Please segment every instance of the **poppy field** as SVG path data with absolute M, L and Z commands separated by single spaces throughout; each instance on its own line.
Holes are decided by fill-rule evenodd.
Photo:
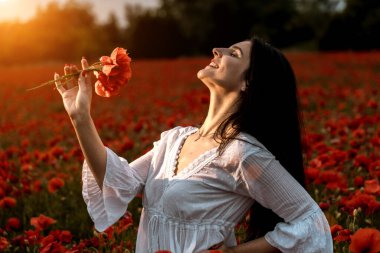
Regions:
M 0 252 L 133 252 L 141 208 L 141 196 L 137 196 L 129 206 L 128 211 L 116 224 L 102 233 L 96 232 L 88 215 L 81 193 L 81 170 L 83 159 L 75 134 L 64 108 L 59 94 L 53 85 L 27 92 L 27 89 L 53 78 L 54 72 L 63 73 L 63 62 L 36 65 L 4 66 L 0 69 Z M 309 53 L 287 52 L 287 56 L 294 68 L 297 79 L 305 129 L 305 169 L 308 191 L 323 210 L 330 224 L 335 252 L 380 252 L 380 52 Z M 92 116 L 104 143 L 120 155 L 131 161 L 148 151 L 161 132 L 178 125 L 199 125 L 204 120 L 208 107 L 208 91 L 196 77 L 197 71 L 209 63 L 211 58 L 182 58 L 173 60 L 132 60 L 132 78 L 117 97 L 106 98 L 93 95 Z M 243 241 L 246 224 L 244 219 L 236 230 L 239 241 Z

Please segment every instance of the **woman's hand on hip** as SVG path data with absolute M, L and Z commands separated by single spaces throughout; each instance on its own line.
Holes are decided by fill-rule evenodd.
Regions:
M 87 60 L 83 58 L 81 61 L 82 69 L 80 73 L 78 78 L 74 77 L 68 79 L 64 81 L 57 80 L 61 77 L 56 73 L 54 76 L 56 87 L 62 97 L 65 109 L 72 120 L 81 120 L 81 118 L 86 117 L 90 115 L 90 111 L 92 96 L 92 86 L 91 81 L 90 74 L 85 71 L 88 66 Z M 64 70 L 65 75 L 71 74 L 79 72 L 78 68 L 74 65 L 65 65 Z

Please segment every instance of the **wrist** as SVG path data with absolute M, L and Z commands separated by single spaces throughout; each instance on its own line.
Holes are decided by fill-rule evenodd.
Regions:
M 90 123 L 92 119 L 90 114 L 89 112 L 87 113 L 78 113 L 71 115 L 70 116 L 71 121 L 75 128 L 76 127 L 83 125 L 88 125 L 89 121 Z

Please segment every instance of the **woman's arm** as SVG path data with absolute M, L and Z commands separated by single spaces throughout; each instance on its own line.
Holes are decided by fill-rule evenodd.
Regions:
M 92 88 L 90 76 L 84 71 L 88 66 L 86 59 L 82 59 L 81 64 L 83 69 L 77 81 L 79 85 L 75 85 L 76 80 L 73 78 L 63 83 L 56 81 L 56 86 L 63 99 L 64 106 L 70 118 L 75 130 L 81 149 L 88 164 L 101 190 L 106 168 L 106 151 L 93 122 L 90 113 L 90 109 L 92 97 Z M 80 71 L 74 66 L 65 65 L 64 70 L 65 74 L 68 74 Z M 54 74 L 55 81 L 59 78 L 59 74 Z
M 80 145 L 81 149 L 89 167 L 91 170 L 100 189 L 102 189 L 106 168 L 106 158 L 107 156 L 105 148 L 100 138 L 93 121 L 90 115 L 83 116 L 79 119 L 71 119 L 73 125 Z
M 329 225 L 322 211 L 317 204 L 308 193 L 286 170 L 272 154 L 265 150 L 250 153 L 243 158 L 239 167 L 242 177 L 239 186 L 241 193 L 251 197 L 263 206 L 272 210 L 285 221 L 277 224 L 273 230 L 265 234 L 264 238 L 261 238 L 263 250 L 265 247 L 265 243 L 269 244 L 283 252 L 290 253 L 302 252 L 303 253 L 314 252 L 328 253 L 333 252 L 333 248 Z M 255 242 L 252 242 L 252 253 L 254 248 Z

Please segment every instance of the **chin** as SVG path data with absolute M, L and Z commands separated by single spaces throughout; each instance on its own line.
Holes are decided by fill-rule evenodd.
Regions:
M 211 73 L 210 72 L 207 68 L 208 67 L 204 68 L 198 71 L 197 74 L 198 79 L 202 79 L 204 78 L 211 77 Z
M 205 72 L 204 74 L 205 70 L 206 69 L 202 69 L 198 71 L 197 74 L 197 78 L 200 79 L 204 78 L 205 76 Z

